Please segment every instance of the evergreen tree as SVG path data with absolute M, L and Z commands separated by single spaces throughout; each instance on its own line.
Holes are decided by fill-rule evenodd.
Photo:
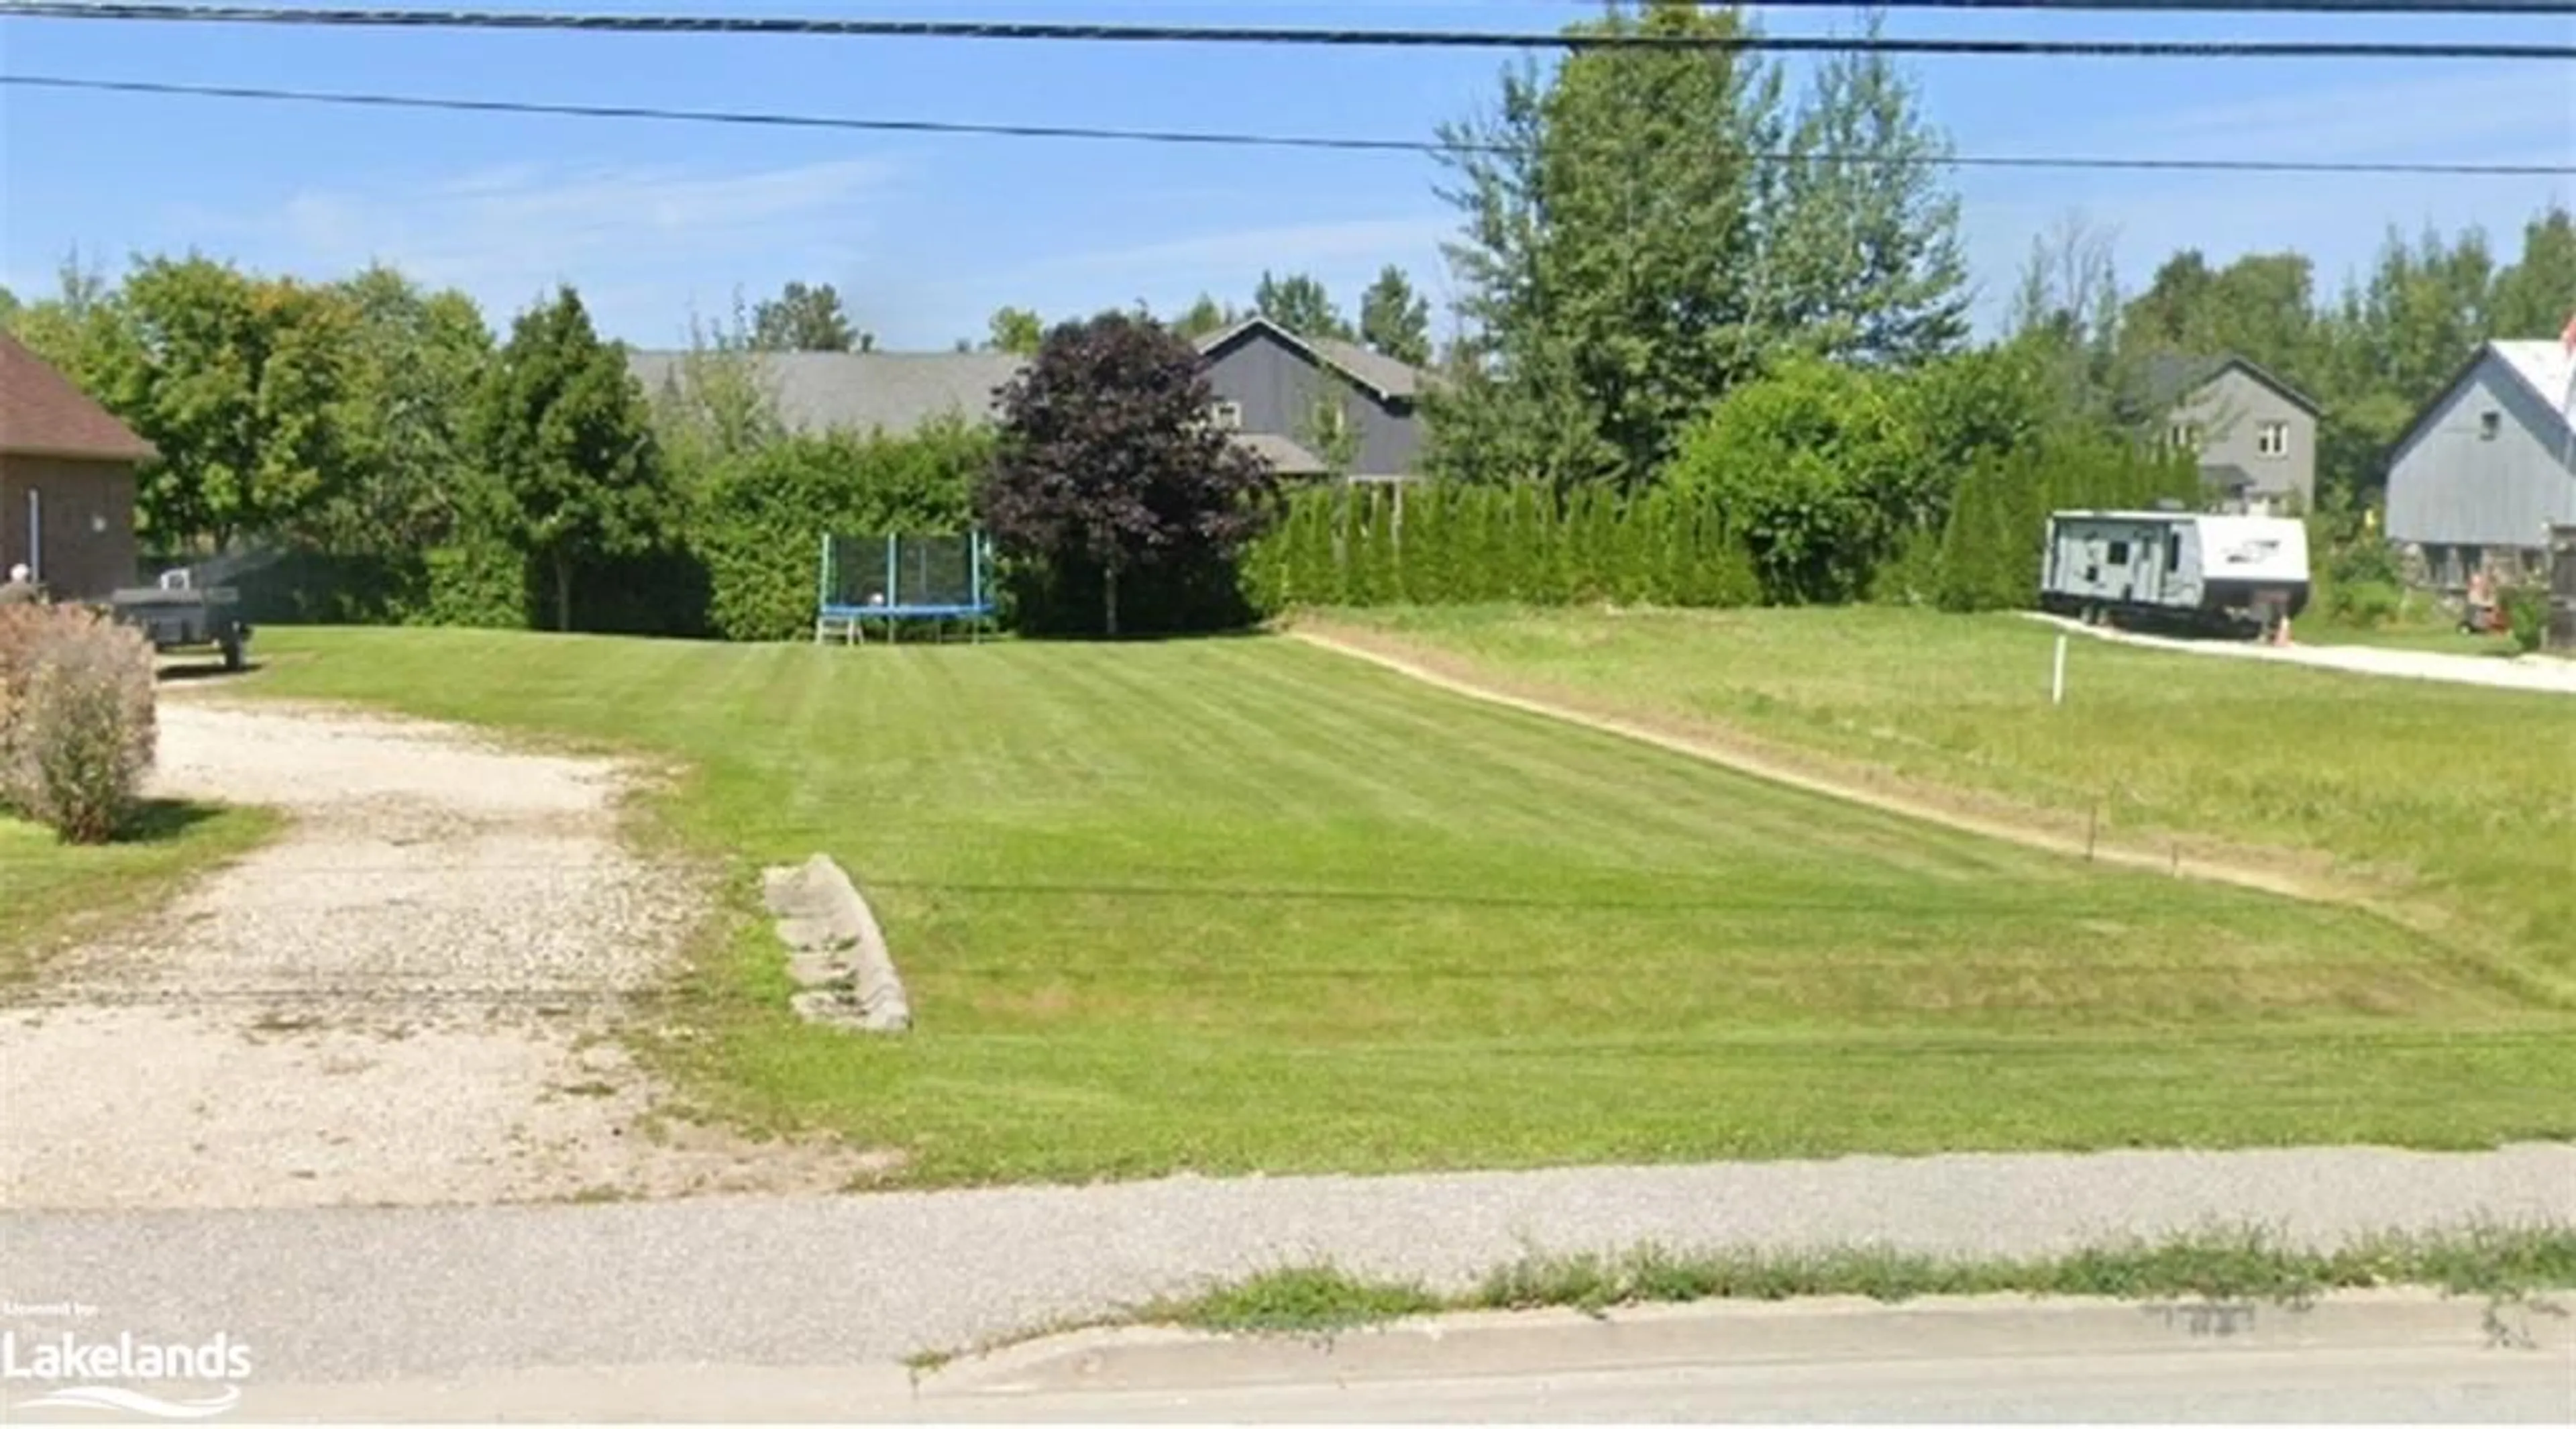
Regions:
M 648 401 L 629 372 L 623 348 L 600 340 L 577 293 L 568 284 L 519 316 L 477 392 L 468 427 L 488 477 L 489 516 L 499 536 L 549 578 L 556 630 L 573 630 L 572 587 L 579 568 L 601 559 L 644 553 L 662 539 L 675 515 L 651 433 Z

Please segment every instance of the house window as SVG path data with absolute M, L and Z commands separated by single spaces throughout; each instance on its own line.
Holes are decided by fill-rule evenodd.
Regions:
M 1210 411 L 1211 420 L 1218 429 L 1226 431 L 1241 431 L 1243 424 L 1243 414 L 1241 406 L 1238 402 L 1220 399 L 1212 403 Z
M 2201 445 L 2201 428 L 2197 422 L 2175 422 L 2169 430 L 2169 443 L 2172 449 L 2197 452 Z
M 2481 413 L 2479 420 L 2479 432 L 2482 440 L 2495 440 L 2499 434 L 2501 425 L 2501 411 L 2491 409 Z
M 2258 451 L 2260 455 L 2269 458 L 2281 458 L 2287 455 L 2289 444 L 2289 427 L 2286 421 L 2267 421 L 2258 429 Z

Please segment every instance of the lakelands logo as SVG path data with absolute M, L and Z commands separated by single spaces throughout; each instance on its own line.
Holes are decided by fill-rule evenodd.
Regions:
M 35 1397 L 14 1401 L 13 1408 L 86 1408 L 119 1410 L 172 1419 L 201 1419 L 223 1414 L 240 1403 L 241 1384 L 253 1371 L 249 1348 L 220 1333 L 197 1343 L 176 1343 L 139 1339 L 129 1331 L 107 1339 L 68 1331 L 40 1334 L 0 1329 L 0 1378 L 12 1391 L 31 1383 L 48 1387 Z M 200 1382 L 216 1386 L 211 1394 L 174 1400 L 128 1387 L 134 1382 Z

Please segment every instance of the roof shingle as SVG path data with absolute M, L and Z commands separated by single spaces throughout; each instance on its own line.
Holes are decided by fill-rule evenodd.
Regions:
M 1295 332 L 1257 313 L 1228 327 L 1201 337 L 1196 343 L 1202 353 L 1212 355 L 1251 331 L 1269 331 L 1290 346 L 1302 348 L 1318 362 L 1330 366 L 1388 400 L 1409 401 L 1416 398 L 1431 377 L 1422 370 L 1353 342 L 1332 338 L 1310 338 Z
M 1023 366 L 1025 359 L 1006 353 L 767 352 L 756 355 L 757 369 L 776 402 L 780 419 L 792 430 L 816 432 L 839 429 L 863 434 L 881 428 L 890 436 L 903 436 L 943 415 L 956 414 L 973 423 L 994 416 L 996 394 Z M 688 353 L 654 351 L 630 353 L 629 368 L 650 396 L 659 396 L 665 383 L 683 372 Z
M 157 449 L 13 337 L 0 332 L 0 454 L 61 457 L 93 460 L 140 462 L 156 457 Z

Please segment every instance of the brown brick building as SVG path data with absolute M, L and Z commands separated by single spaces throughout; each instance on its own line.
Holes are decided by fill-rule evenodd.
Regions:
M 135 467 L 157 455 L 153 447 L 15 339 L 0 332 L 0 580 L 9 567 L 24 562 L 55 600 L 98 600 L 138 580 L 135 498 Z

